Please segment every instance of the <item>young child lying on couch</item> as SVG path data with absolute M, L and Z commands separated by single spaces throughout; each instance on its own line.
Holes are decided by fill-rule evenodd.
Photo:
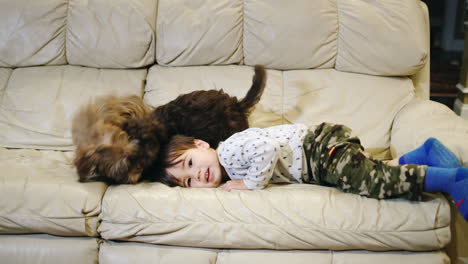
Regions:
M 228 191 L 234 190 L 261 189 L 272 183 L 309 183 L 336 187 L 347 192 L 380 199 L 391 198 L 402 198 L 412 200 L 421 200 L 423 191 L 430 192 L 442 191 L 450 194 L 463 217 L 468 221 L 468 182 L 468 168 L 463 168 L 455 155 L 436 139 L 430 138 L 421 147 L 387 163 L 369 158 L 364 151 L 359 139 L 351 136 L 351 129 L 343 125 L 322 123 L 312 131 L 302 124 L 281 125 L 262 129 L 258 128 L 251 128 L 233 135 L 219 145 L 217 149 L 210 148 L 209 144 L 201 140 L 183 136 L 174 136 L 163 152 L 162 167 L 163 171 L 160 181 L 170 186 L 176 186 L 202 188 L 215 188 L 226 182 L 224 189 Z

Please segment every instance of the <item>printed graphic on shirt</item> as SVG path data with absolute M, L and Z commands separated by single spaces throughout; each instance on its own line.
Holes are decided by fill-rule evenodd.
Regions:
M 302 146 L 304 137 L 308 131 L 306 126 L 301 124 L 293 124 L 270 127 L 262 129 L 258 128 L 250 128 L 242 132 L 235 134 L 219 145 L 218 150 L 218 154 L 220 162 L 225 169 L 231 179 L 243 179 L 246 186 L 250 189 L 262 189 L 269 183 L 303 183 L 303 175 L 307 176 L 307 169 L 304 151 Z

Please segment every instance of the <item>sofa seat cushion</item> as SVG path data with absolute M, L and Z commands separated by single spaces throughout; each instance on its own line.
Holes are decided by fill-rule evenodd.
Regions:
M 40 67 L 19 68 L 12 71 L 3 90 L 3 95 L 0 100 L 0 146 L 6 147 L 63 150 L 73 150 L 71 135 L 71 120 L 76 110 L 84 104 L 91 102 L 94 97 L 105 95 L 135 95 L 142 96 L 144 83 L 147 73 L 146 69 L 130 70 L 97 69 L 73 66 L 44 66 Z M 1 89 L 2 84 L 0 82 L 0 94 L 2 94 Z
M 99 242 L 98 238 L 78 237 L 60 237 L 42 234 L 40 235 L 0 235 L 0 258 L 3 263 L 39 264 L 57 263 L 78 264 L 93 264 L 97 263 L 98 256 Z
M 26 150 L 15 150 L 0 148 L 0 234 L 31 233 L 44 233 L 65 236 L 97 236 L 98 215 L 101 210 L 101 200 L 108 185 L 101 183 L 79 183 L 72 161 L 73 154 L 69 152 Z
M 152 245 L 128 242 L 120 243 L 105 241 L 100 248 L 100 256 L 99 263 L 103 264 L 144 263 L 166 264 L 175 263 L 186 263 L 189 259 L 191 264 L 203 264 L 207 263 L 228 264 L 235 264 L 239 263 L 248 264 L 268 263 L 271 264 L 307 264 L 311 263 L 326 264 L 372 264 L 376 263 L 387 264 L 411 264 L 415 263 L 436 264 L 447 264 L 450 262 L 446 254 L 442 251 L 424 252 L 404 252 L 400 251 L 394 252 L 345 251 L 328 251 L 316 250 L 312 251 L 296 250 L 279 251 L 265 250 L 218 250 L 198 248 L 192 248 L 168 246 Z
M 425 202 L 412 202 L 400 200 L 376 200 L 342 192 L 337 189 L 315 185 L 299 184 L 280 186 L 272 186 L 264 190 L 226 192 L 220 188 L 216 189 L 190 189 L 177 187 L 171 188 L 159 183 L 143 183 L 135 186 L 110 186 L 104 197 L 99 230 L 102 237 L 106 239 L 135 241 L 158 244 L 198 247 L 225 248 L 302 249 L 320 249 L 343 250 L 357 249 L 374 250 L 407 250 L 416 251 L 435 250 L 443 248 L 450 240 L 449 222 L 450 218 L 449 203 L 442 197 L 431 197 Z

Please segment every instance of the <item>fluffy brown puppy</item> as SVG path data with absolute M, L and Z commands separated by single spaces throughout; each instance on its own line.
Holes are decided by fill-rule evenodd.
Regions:
M 139 119 L 131 119 L 123 126 L 131 138 L 138 139 L 139 144 L 148 144 L 155 145 L 153 138 L 144 135 L 150 134 L 153 127 L 163 126 L 166 130 L 164 134 L 169 136 L 180 134 L 194 137 L 206 141 L 213 147 L 217 147 L 220 141 L 224 140 L 233 134 L 248 128 L 248 117 L 254 107 L 259 101 L 264 90 L 267 76 L 264 67 L 260 65 L 255 65 L 254 74 L 252 84 L 245 97 L 240 100 L 236 97 L 231 96 L 220 90 L 195 91 L 190 93 L 181 95 L 169 103 L 160 106 L 153 110 L 149 115 Z M 157 161 L 153 165 L 145 169 L 144 174 L 144 178 L 151 180 L 157 180 L 158 172 Z M 170 138 L 160 138 L 160 145 L 167 143 Z
M 134 118 L 140 118 L 150 113 L 152 109 L 144 104 L 141 98 L 134 96 L 121 97 L 109 96 L 105 96 L 96 99 L 94 103 L 83 106 L 75 116 L 72 122 L 72 133 L 73 141 L 76 146 L 74 164 L 76 166 L 80 182 L 95 181 L 104 181 L 110 183 L 136 183 L 140 177 L 142 170 L 150 164 L 159 150 L 157 146 L 147 146 L 150 148 L 145 150 L 145 155 L 141 155 L 142 151 L 140 146 L 136 140 L 131 140 L 121 126 L 129 119 Z M 154 128 L 154 137 L 161 137 L 158 133 L 165 130 Z
M 151 111 L 138 97 L 125 98 L 109 97 L 102 98 L 91 104 L 84 107 L 73 120 L 73 126 L 72 130 L 74 142 L 77 145 L 75 163 L 81 182 L 94 181 L 102 181 L 112 184 L 136 183 L 142 179 L 143 171 L 146 179 L 153 180 L 157 178 L 156 164 L 160 148 L 167 143 L 170 135 L 181 134 L 196 137 L 204 140 L 215 146 L 232 134 L 248 128 L 248 116 L 255 104 L 259 101 L 264 89 L 266 80 L 266 72 L 262 66 L 256 66 L 252 85 L 244 98 L 240 100 L 227 94 L 221 90 L 197 91 L 179 96 L 174 100 Z

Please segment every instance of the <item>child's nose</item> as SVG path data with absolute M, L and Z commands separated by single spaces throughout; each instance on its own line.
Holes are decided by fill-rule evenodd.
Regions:
M 201 169 L 197 168 L 196 167 L 193 171 L 192 176 L 192 180 L 200 181 Z
M 207 168 L 202 167 L 198 169 L 197 172 L 196 180 L 200 182 L 205 182 L 206 180 Z

